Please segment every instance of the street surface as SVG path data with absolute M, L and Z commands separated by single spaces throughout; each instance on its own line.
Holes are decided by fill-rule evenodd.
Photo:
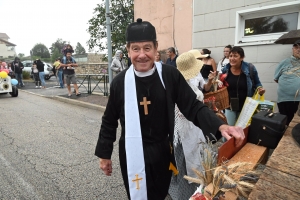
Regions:
M 99 168 L 99 160 L 94 154 L 96 144 L 100 127 L 101 118 L 104 113 L 90 109 L 65 103 L 50 99 L 19 91 L 19 97 L 13 98 L 8 94 L 0 95 L 0 107 L 1 111 L 0 130 L 0 199 L 127 199 L 122 179 L 117 155 L 118 149 L 117 143 L 115 144 L 114 151 L 112 158 L 113 164 L 113 172 L 111 177 L 105 176 Z

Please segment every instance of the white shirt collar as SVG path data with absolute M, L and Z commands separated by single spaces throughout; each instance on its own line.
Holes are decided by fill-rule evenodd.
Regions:
M 136 71 L 134 68 L 135 75 L 139 77 L 146 77 L 152 75 L 155 71 L 156 67 L 154 63 L 154 67 L 146 72 L 142 72 Z

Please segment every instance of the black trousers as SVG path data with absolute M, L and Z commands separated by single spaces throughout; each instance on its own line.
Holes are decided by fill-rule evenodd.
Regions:
M 41 84 L 41 82 L 39 77 L 39 73 L 33 73 L 33 75 L 36 86 L 40 86 Z
M 171 158 L 170 147 L 168 137 L 166 140 L 161 142 L 155 143 L 143 143 L 144 154 L 145 164 L 146 180 L 147 188 L 147 194 L 148 200 L 164 200 L 167 195 L 171 180 L 172 173 L 169 169 Z M 130 200 L 129 186 L 128 182 L 127 169 L 126 159 L 125 144 L 125 139 L 120 137 L 119 146 L 119 156 L 122 175 L 127 194 Z
M 279 113 L 287 116 L 287 120 L 286 125 L 290 125 L 289 124 L 292 120 L 294 116 L 294 115 L 297 111 L 298 109 L 299 101 L 286 101 L 288 102 L 283 102 L 277 103 L 278 109 L 279 109 Z

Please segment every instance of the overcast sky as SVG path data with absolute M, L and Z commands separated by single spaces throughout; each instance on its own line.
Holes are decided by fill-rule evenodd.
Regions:
M 89 35 L 86 31 L 88 27 L 88 20 L 92 18 L 93 14 L 93 10 L 98 5 L 96 4 L 102 2 L 99 0 L 0 0 L 0 6 L 1 10 L 0 19 L 0 32 L 5 33 L 10 37 L 9 42 L 16 44 L 16 53 L 24 53 L 26 56 L 30 54 L 30 48 L 31 50 L 36 43 L 44 43 L 48 48 L 59 38 L 69 42 L 74 48 L 79 41 L 85 48 L 87 52 L 88 50 L 86 43 L 89 39 Z

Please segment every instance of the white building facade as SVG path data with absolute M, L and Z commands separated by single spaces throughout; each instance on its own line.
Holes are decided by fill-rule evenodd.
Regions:
M 9 39 L 8 35 L 4 33 L 0 33 L 0 59 L 5 58 L 11 58 L 16 57 L 16 53 L 15 48 L 16 45 L 8 41 Z

